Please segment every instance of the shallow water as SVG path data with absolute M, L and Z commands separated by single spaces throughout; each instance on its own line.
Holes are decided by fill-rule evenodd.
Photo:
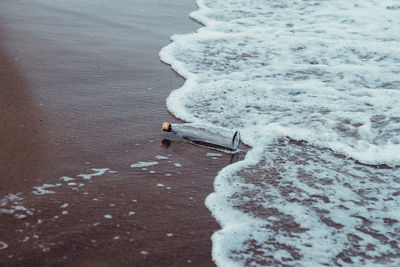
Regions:
M 1 35 L 0 68 L 10 68 L 6 78 L 0 73 L 1 77 L 15 94 L 8 95 L 0 100 L 7 103 L 6 110 L 8 116 L 3 116 L 4 106 L 0 105 L 1 116 L 0 137 L 0 266 L 133 266 L 182 266 L 186 264 L 212 267 L 210 234 L 219 227 L 204 205 L 204 199 L 212 190 L 212 181 L 218 170 L 231 162 L 231 155 L 223 154 L 217 158 L 206 155 L 215 151 L 195 146 L 169 136 L 160 130 L 163 121 L 176 121 L 166 110 L 165 99 L 172 89 L 180 86 L 184 82 L 157 56 L 161 48 L 169 43 L 169 36 L 176 32 L 187 32 L 199 27 L 186 16 L 194 8 L 194 3 L 177 1 L 76 1 L 18 0 L 0 2 L 0 27 Z M 10 64 L 3 66 L 3 51 Z
M 218 1 L 198 0 L 199 10 L 192 13 L 192 17 L 206 26 L 194 33 L 173 36 L 173 43 L 162 50 L 160 56 L 187 80 L 183 87 L 171 93 L 167 100 L 168 109 L 179 118 L 189 121 L 199 122 L 203 121 L 240 130 L 243 141 L 252 147 L 245 160 L 227 167 L 220 172 L 215 181 L 215 192 L 207 198 L 206 204 L 223 228 L 213 235 L 213 257 L 219 266 L 266 265 L 323 265 L 398 264 L 400 260 L 400 216 L 399 200 L 400 176 L 400 105 L 398 101 L 400 90 L 400 7 L 396 1 L 365 1 L 357 4 L 346 1 Z

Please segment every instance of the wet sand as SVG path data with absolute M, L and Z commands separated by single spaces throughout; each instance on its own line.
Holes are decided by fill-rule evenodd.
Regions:
M 200 26 L 188 18 L 188 13 L 196 8 L 193 1 L 183 2 L 174 0 L 150 3 L 146 1 L 113 1 L 109 3 L 94 1 L 3 1 L 0 5 L 0 81 L 1 116 L 0 143 L 0 266 L 212 266 L 210 236 L 219 227 L 204 204 L 205 197 L 213 191 L 213 180 L 218 171 L 233 160 L 230 155 L 206 155 L 217 151 L 194 146 L 161 131 L 161 122 L 177 120 L 166 111 L 165 99 L 172 90 L 181 86 L 184 81 L 158 59 L 158 51 L 169 42 L 171 34 L 193 31 Z M 130 167 L 134 163 L 155 161 L 159 164 L 146 167 Z
M 4 54 L 0 46 L 0 97 L 1 101 L 0 110 L 0 149 L 0 176 L 1 180 L 0 191 L 1 196 L 13 189 L 15 185 L 26 182 L 23 177 L 26 172 L 35 176 L 40 165 L 40 160 L 35 155 L 35 153 L 42 153 L 42 146 L 37 142 L 40 137 L 40 116 L 27 87 L 27 83 L 21 75 L 12 61 L 6 54 Z

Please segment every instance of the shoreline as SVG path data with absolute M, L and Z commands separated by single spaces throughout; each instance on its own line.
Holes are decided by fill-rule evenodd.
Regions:
M 2 129 L 9 133 L 6 138 L 9 151 L 21 151 L 11 156 L 14 165 L 3 165 L 1 171 L 7 175 L 1 197 L 18 193 L 19 200 L 8 199 L 4 209 L 13 210 L 12 214 L 0 213 L 3 223 L 0 232 L 0 240 L 9 246 L 0 251 L 0 263 L 12 266 L 40 265 L 87 266 L 129 266 L 133 265 L 172 266 L 194 265 L 199 266 L 214 266 L 211 256 L 211 234 L 220 228 L 203 201 L 213 190 L 213 181 L 218 171 L 231 162 L 231 155 L 221 154 L 215 158 L 207 155 L 216 151 L 191 145 L 160 131 L 163 120 L 179 121 L 166 110 L 165 99 L 169 92 L 183 85 L 183 80 L 166 64 L 160 61 L 158 53 L 174 32 L 184 33 L 199 27 L 187 16 L 195 7 L 194 3 L 178 3 L 174 1 L 161 5 L 141 2 L 134 8 L 122 1 L 119 7 L 117 2 L 110 12 L 107 6 L 59 6 L 50 2 L 26 3 L 22 9 L 19 2 L 3 3 L 2 36 L 9 59 L 0 61 L 2 73 L 20 73 L 5 78 L 19 78 L 20 82 L 11 83 L 10 91 L 18 90 L 29 93 L 25 99 L 18 95 L 23 105 L 20 118 L 14 108 L 4 120 L 17 123 L 24 122 L 28 131 L 15 131 L 15 125 Z M 153 166 L 138 168 L 130 166 L 142 162 L 158 162 Z M 16 67 L 6 67 L 17 57 Z M 0 155 L 5 159 L 10 158 L 9 152 Z M 19 210 L 11 208 L 17 205 L 24 207 Z M 16 99 L 9 106 L 16 106 Z M 100 22 L 96 16 L 103 16 Z M 24 20 L 30 20 L 29 27 Z

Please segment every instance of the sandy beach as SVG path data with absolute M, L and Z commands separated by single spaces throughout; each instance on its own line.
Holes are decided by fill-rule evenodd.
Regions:
M 0 231 L 0 266 L 212 266 L 210 236 L 219 227 L 204 204 L 205 197 L 213 191 L 214 177 L 222 167 L 237 159 L 225 154 L 194 146 L 161 131 L 162 121 L 177 121 L 165 108 L 165 99 L 172 90 L 181 86 L 185 81 L 159 60 L 158 53 L 163 46 L 168 45 L 171 34 L 195 31 L 200 26 L 188 18 L 189 12 L 195 9 L 194 1 L 145 2 L 115 1 L 108 3 L 93 1 L 3 1 L 0 5 L 0 79 L 1 119 L 0 163 L 1 222 Z

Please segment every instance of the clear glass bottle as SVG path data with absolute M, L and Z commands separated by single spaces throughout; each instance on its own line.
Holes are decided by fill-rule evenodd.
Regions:
M 188 140 L 196 144 L 210 146 L 216 148 L 234 151 L 239 147 L 240 139 L 240 135 L 239 131 L 223 128 L 211 125 L 194 123 L 172 124 L 169 122 L 164 122 L 162 127 L 163 131 L 172 132 L 183 138 Z

